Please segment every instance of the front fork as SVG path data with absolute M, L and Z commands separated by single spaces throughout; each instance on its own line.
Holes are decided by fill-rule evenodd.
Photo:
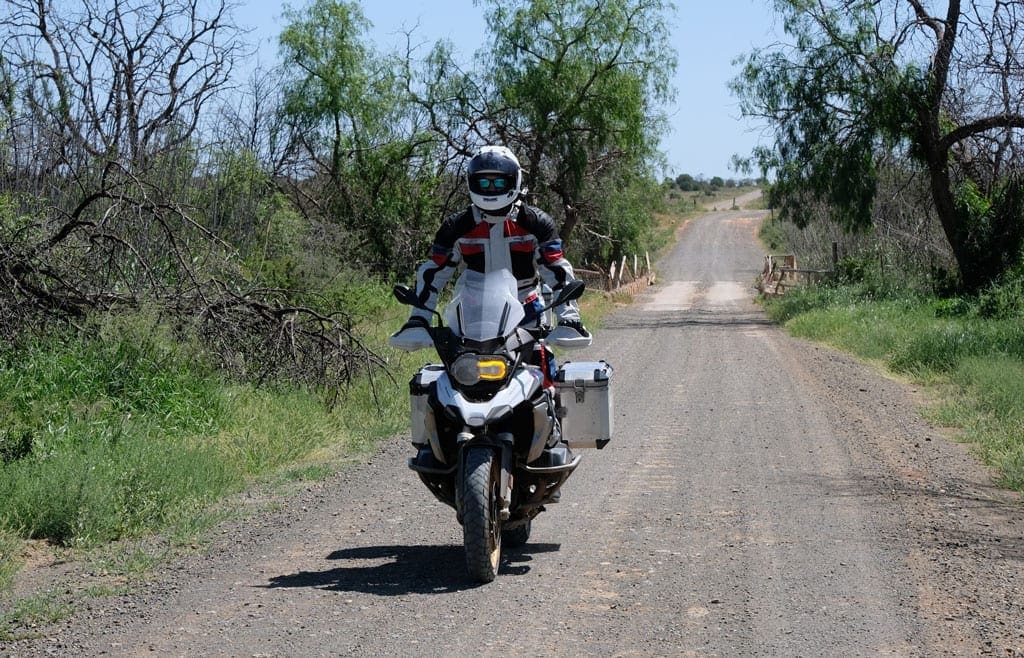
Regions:
M 486 434 L 475 434 L 467 427 L 457 435 L 458 455 L 458 471 L 455 492 L 457 519 L 462 524 L 463 506 L 463 495 L 465 483 L 465 457 L 470 449 L 488 449 L 493 452 L 500 467 L 499 508 L 499 516 L 501 521 L 509 520 L 513 486 L 512 463 L 514 436 L 510 433 L 500 433 L 493 436 Z

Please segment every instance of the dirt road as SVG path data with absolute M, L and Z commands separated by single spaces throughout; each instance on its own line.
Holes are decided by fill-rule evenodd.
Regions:
M 615 366 L 616 438 L 606 450 L 588 452 L 558 503 L 536 520 L 531 544 L 507 554 L 496 582 L 476 587 L 464 576 L 460 531 L 450 510 L 433 500 L 404 465 L 408 444 L 396 438 L 372 458 L 287 501 L 280 509 L 223 529 L 207 553 L 177 562 L 134 596 L 100 598 L 39 640 L 2 646 L 0 655 L 172 655 L 301 656 L 326 655 L 859 656 L 1024 655 L 1024 516 L 1018 497 L 997 490 L 966 450 L 920 420 L 918 393 L 834 352 L 786 337 L 750 299 L 763 254 L 756 241 L 757 212 L 715 212 L 689 224 L 674 252 L 661 263 L 659 283 L 636 304 L 613 315 L 578 360 L 604 358 Z

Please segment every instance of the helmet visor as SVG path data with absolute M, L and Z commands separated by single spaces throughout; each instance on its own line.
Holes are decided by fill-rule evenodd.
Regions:
M 485 196 L 496 196 L 504 194 L 508 192 L 515 187 L 516 181 L 510 176 L 498 173 L 490 172 L 472 174 L 469 178 L 469 187 L 471 192 Z

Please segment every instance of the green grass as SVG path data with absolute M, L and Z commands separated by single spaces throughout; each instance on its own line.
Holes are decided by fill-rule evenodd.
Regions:
M 208 365 L 201 348 L 177 342 L 148 317 L 117 318 L 89 339 L 78 334 L 52 335 L 16 346 L 0 347 L 0 590 L 8 589 L 20 565 L 20 543 L 25 539 L 40 539 L 59 546 L 86 549 L 162 531 L 173 545 L 188 544 L 221 518 L 216 503 L 256 482 L 278 483 L 327 477 L 350 454 L 369 449 L 376 441 L 402 432 L 407 424 L 407 378 L 423 355 L 405 356 L 377 346 L 389 360 L 396 381 L 384 373 L 358 378 L 329 405 L 326 393 L 285 386 L 257 386 L 227 381 Z M 406 309 L 375 299 L 374 320 L 365 332 L 367 344 L 383 346 L 386 335 L 403 320 Z
M 951 312 L 949 302 L 913 297 L 880 299 L 856 286 L 833 286 L 796 289 L 777 299 L 764 303 L 770 316 L 796 335 L 821 341 L 880 364 L 919 383 L 936 385 L 945 400 L 931 415 L 936 422 L 962 429 L 962 437 L 973 444 L 984 460 L 999 471 L 1004 485 L 1024 492 L 1024 327 L 1018 317 L 988 318 L 977 311 L 986 302 L 955 304 L 957 312 Z
M 1018 358 L 966 357 L 952 373 L 953 380 L 961 390 L 969 393 L 964 398 L 946 403 L 947 418 L 952 418 L 957 426 L 964 428 L 964 437 L 979 447 L 986 460 L 1002 474 L 1002 484 L 1019 491 L 1024 491 L 1024 362 Z
M 73 611 L 73 606 L 52 593 L 46 592 L 14 601 L 11 605 L 0 610 L 0 640 L 9 641 L 37 637 L 38 633 L 32 630 L 39 626 L 56 622 L 69 616 Z
M 19 535 L 7 528 L 0 526 L 0 592 L 8 588 L 21 565 L 21 558 L 22 542 Z
M 230 466 L 214 458 L 212 448 L 200 439 L 224 421 L 227 412 L 217 379 L 196 367 L 193 359 L 151 336 L 135 334 L 113 341 L 61 336 L 0 353 L 0 421 L 3 431 L 3 460 L 0 464 L 0 522 L 29 536 L 67 545 L 90 545 L 161 525 L 184 501 L 214 498 L 239 483 Z

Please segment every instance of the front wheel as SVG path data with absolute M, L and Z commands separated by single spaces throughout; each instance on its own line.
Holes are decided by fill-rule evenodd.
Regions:
M 500 499 L 500 474 L 497 461 L 492 449 L 470 449 L 465 457 L 465 473 L 463 497 L 463 521 L 464 541 L 467 569 L 471 578 L 480 582 L 492 582 L 496 576 L 500 559 L 501 544 Z

